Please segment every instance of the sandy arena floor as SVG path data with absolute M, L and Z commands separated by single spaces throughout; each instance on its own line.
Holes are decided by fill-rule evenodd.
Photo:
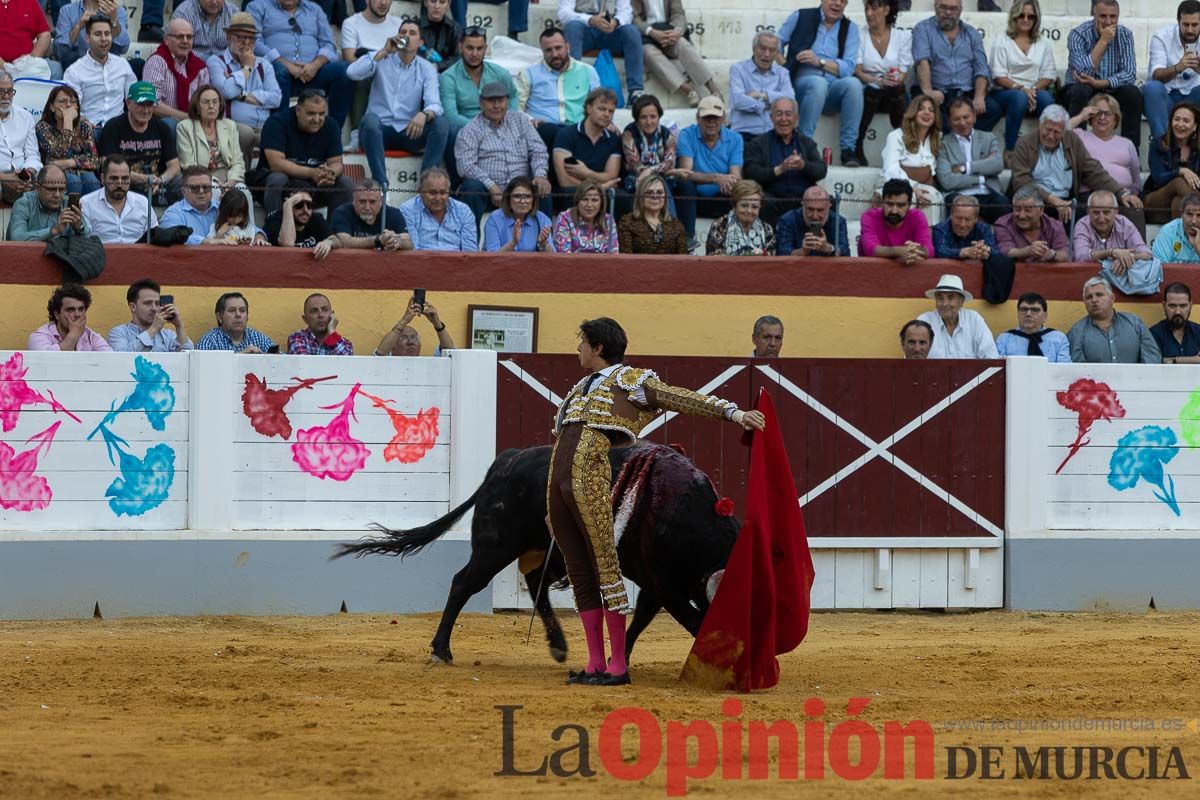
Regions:
M 691 641 L 676 624 L 661 616 L 635 650 L 634 688 L 565 687 L 565 667 L 551 662 L 536 627 L 534 644 L 524 646 L 525 615 L 464 616 L 454 638 L 455 667 L 429 664 L 428 647 L 436 616 L 339 615 L 325 618 L 218 618 L 0 623 L 0 798 L 244 797 L 526 798 L 597 797 L 605 786 L 625 797 L 667 797 L 666 761 L 643 783 L 619 782 L 603 771 L 598 741 L 602 718 L 618 706 L 641 705 L 665 726 L 668 719 L 723 721 L 720 696 L 691 689 L 675 680 Z M 828 731 L 847 718 L 847 699 L 871 698 L 862 718 L 881 728 L 886 720 L 928 720 L 936 733 L 936 779 L 884 780 L 881 767 L 866 783 L 845 780 L 828 771 L 821 781 L 769 781 L 722 781 L 718 776 L 688 784 L 690 797 L 866 796 L 866 792 L 915 797 L 983 791 L 989 796 L 1194 796 L 1200 781 L 1200 678 L 1200 614 L 1097 615 L 987 612 L 970 614 L 815 614 L 808 641 L 782 660 L 782 685 L 744 699 L 743 721 L 788 719 L 802 726 L 804 700 L 821 697 Z M 1191 780 L 1012 780 L 1016 746 L 1159 746 L 1161 770 L 1170 747 L 1178 747 Z M 514 722 L 515 768 L 528 770 L 577 738 L 570 732 L 557 744 L 549 736 L 557 726 L 574 722 L 588 729 L 594 778 L 494 777 L 502 767 L 501 704 L 523 705 Z M 947 746 L 1005 745 L 1002 780 L 946 780 Z M 1110 719 L 1125 720 L 1126 730 L 1075 730 L 1051 728 Z M 575 666 L 582 639 L 576 616 L 563 616 Z M 1016 730 L 1017 720 L 1047 724 L 1048 730 Z M 578 752 L 563 761 L 573 769 Z

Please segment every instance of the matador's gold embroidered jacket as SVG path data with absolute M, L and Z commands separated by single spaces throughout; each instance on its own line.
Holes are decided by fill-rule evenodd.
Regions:
M 587 394 L 583 394 L 584 387 L 591 376 L 586 376 L 578 382 L 564 400 L 565 407 L 557 417 L 554 432 L 556 436 L 564 425 L 580 422 L 590 428 L 616 432 L 631 444 L 646 426 L 663 410 L 718 419 L 729 419 L 738 407 L 732 402 L 666 384 L 651 370 L 620 366 L 610 375 L 600 378 Z

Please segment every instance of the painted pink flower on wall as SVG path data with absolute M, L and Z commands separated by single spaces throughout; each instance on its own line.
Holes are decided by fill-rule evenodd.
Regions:
M 350 420 L 358 420 L 354 413 L 354 402 L 362 384 L 356 383 L 343 402 L 321 408 L 326 409 L 341 409 L 328 425 L 299 430 L 296 437 L 297 441 L 292 446 L 293 460 L 306 472 L 321 479 L 330 478 L 339 481 L 346 481 L 358 470 L 364 466 L 371 451 L 360 441 L 353 438 L 350 432 Z
M 17 454 L 7 443 L 0 441 L 0 508 L 25 512 L 45 509 L 51 502 L 53 493 L 46 478 L 35 474 L 43 447 L 47 452 L 62 421 L 57 421 L 45 430 L 29 438 L 27 443 L 38 442 L 35 447 Z
M 1067 455 L 1057 469 L 1056 474 L 1060 473 L 1067 463 L 1079 450 L 1090 442 L 1086 437 L 1094 423 L 1099 420 L 1111 421 L 1117 418 L 1123 418 L 1126 413 L 1118 398 L 1117 392 L 1105 383 L 1082 377 L 1073 382 L 1066 391 L 1056 392 L 1057 402 L 1066 409 L 1073 411 L 1078 415 L 1077 435 Z
M 383 409 L 387 413 L 393 427 L 395 434 L 384 450 L 384 460 L 405 463 L 415 463 L 424 457 L 435 444 L 439 431 L 438 424 L 440 409 L 435 407 L 428 410 L 420 409 L 414 417 L 406 415 L 390 407 L 394 402 L 364 392 L 360 393 L 370 399 L 375 407 Z
M 285 406 L 298 391 L 311 388 L 315 383 L 336 379 L 337 375 L 318 378 L 303 379 L 292 377 L 296 385 L 283 389 L 268 389 L 264 379 L 248 372 L 245 376 L 245 388 L 242 396 L 243 412 L 250 422 L 255 431 L 265 436 L 279 435 L 284 440 L 290 439 L 292 432 L 292 424 L 285 411 Z
M 12 431 L 16 426 L 23 406 L 42 404 L 50 406 L 53 411 L 63 413 L 78 423 L 82 421 L 60 404 L 54 397 L 52 392 L 47 391 L 48 399 L 39 392 L 28 385 L 24 379 L 28 369 L 23 363 L 23 354 L 15 351 L 7 361 L 0 365 L 0 424 L 5 432 Z

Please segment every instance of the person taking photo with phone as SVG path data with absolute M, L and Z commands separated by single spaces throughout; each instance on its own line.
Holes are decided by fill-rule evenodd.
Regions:
M 68 236 L 87 233 L 88 229 L 80 210 L 78 193 L 71 195 L 71 202 L 63 203 L 67 184 L 64 172 L 60 167 L 49 165 L 39 171 L 34 182 L 34 189 L 18 198 L 11 211 L 7 235 L 9 241 L 46 241 L 55 236 Z
M 433 354 L 440 357 L 448 350 L 455 349 L 455 344 L 436 308 L 425 299 L 424 289 L 416 289 L 404 314 L 383 337 L 374 351 L 375 356 L 408 356 L 412 357 L 421 355 L 421 341 L 419 332 L 410 323 L 418 317 L 423 317 L 430 322 L 438 338 L 438 345 Z
M 790 210 L 780 218 L 777 231 L 777 254 L 816 257 L 835 256 L 850 257 L 846 220 L 832 209 L 831 198 L 823 187 L 815 184 L 804 191 L 801 208 Z
M 127 291 L 127 300 L 131 314 L 131 321 L 111 329 L 106 340 L 115 352 L 177 352 L 194 350 L 194 345 L 186 333 L 184 322 L 172 295 L 162 295 L 159 283 L 147 278 L 134 282 Z

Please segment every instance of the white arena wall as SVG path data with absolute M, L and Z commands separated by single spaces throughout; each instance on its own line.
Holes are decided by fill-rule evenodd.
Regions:
M 335 542 L 357 539 L 374 520 L 401 529 L 434 520 L 472 494 L 493 459 L 496 446 L 497 357 L 487 351 L 452 351 L 447 358 L 379 359 L 194 354 L 71 354 L 0 351 L 0 619 L 79 618 L 99 604 L 104 615 L 328 614 L 345 604 L 350 611 L 412 612 L 440 610 L 452 577 L 468 560 L 470 516 L 418 557 L 327 561 Z M 814 608 L 1005 607 L 1017 609 L 1124 610 L 1200 608 L 1196 566 L 1200 561 L 1200 366 L 1050 365 L 1041 359 L 1011 358 L 1006 360 L 1006 520 L 1002 546 L 981 550 L 950 542 L 814 539 Z M 510 568 L 468 610 L 528 607 L 519 576 Z
M 313 358 L 204 352 L 173 354 L 0 352 L 0 618 L 79 617 L 99 604 L 104 615 L 247 613 L 334 613 L 344 604 L 354 611 L 426 611 L 441 608 L 453 574 L 468 560 L 470 516 L 417 559 L 327 560 L 335 542 L 358 539 L 371 521 L 406 529 L 438 518 L 471 494 L 491 463 L 495 447 L 495 354 L 483 351 L 455 351 L 446 358 Z M 491 610 L 482 595 L 469 608 Z

